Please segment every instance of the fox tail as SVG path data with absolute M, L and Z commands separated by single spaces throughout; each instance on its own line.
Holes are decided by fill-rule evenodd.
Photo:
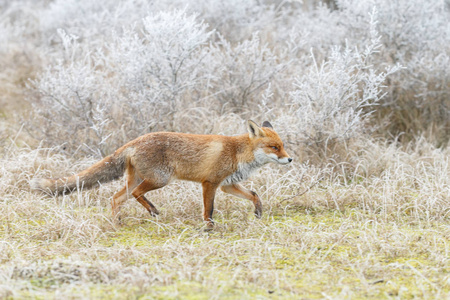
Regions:
M 63 193 L 67 194 L 72 192 L 78 188 L 88 189 L 98 184 L 108 182 L 120 178 L 124 173 L 126 165 L 126 156 L 124 152 L 117 154 L 113 154 L 106 157 L 80 173 L 67 177 L 58 178 L 54 179 L 50 178 L 35 178 L 30 181 L 31 190 L 39 190 L 49 194 L 58 194 Z

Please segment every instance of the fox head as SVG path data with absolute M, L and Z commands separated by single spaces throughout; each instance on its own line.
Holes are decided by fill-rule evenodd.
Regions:
M 289 163 L 293 160 L 287 153 L 284 148 L 283 142 L 279 136 L 274 130 L 271 124 L 267 121 L 263 122 L 262 126 L 260 127 L 254 122 L 249 119 L 247 125 L 250 139 L 253 145 L 253 151 L 255 158 L 258 162 L 265 163 L 273 162 L 284 165 Z

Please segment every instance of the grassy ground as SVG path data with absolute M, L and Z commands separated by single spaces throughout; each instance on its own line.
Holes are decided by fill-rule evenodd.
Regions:
M 260 193 L 265 209 L 263 218 L 259 220 L 252 215 L 252 205 L 248 202 L 219 192 L 215 211 L 216 229 L 205 233 L 201 216 L 201 192 L 199 186 L 192 183 L 176 182 L 163 189 L 148 194 L 162 214 L 157 218 L 150 217 L 136 201 L 130 199 L 122 211 L 122 225 L 112 222 L 109 199 L 123 182 L 116 182 L 88 191 L 77 192 L 69 196 L 51 197 L 29 191 L 28 180 L 35 176 L 56 176 L 81 170 L 93 161 L 75 161 L 50 152 L 16 148 L 6 152 L 2 160 L 0 192 L 0 298 L 75 299 L 85 298 L 112 299 L 285 299 L 436 298 L 440 299 L 450 297 L 450 273 L 449 178 L 447 153 L 433 152 L 420 159 L 399 150 L 387 150 L 364 168 L 365 177 L 343 177 L 330 172 L 299 164 L 286 168 L 267 166 L 246 185 Z M 381 172 L 378 176 L 368 175 L 376 168 Z M 302 196 L 287 197 L 305 191 Z

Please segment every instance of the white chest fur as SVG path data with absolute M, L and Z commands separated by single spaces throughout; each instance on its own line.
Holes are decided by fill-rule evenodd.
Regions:
M 238 168 L 235 172 L 226 178 L 220 185 L 229 185 L 241 182 L 247 179 L 252 173 L 265 164 L 269 162 L 264 152 L 261 150 L 255 152 L 255 158 L 253 161 L 246 163 L 239 163 Z

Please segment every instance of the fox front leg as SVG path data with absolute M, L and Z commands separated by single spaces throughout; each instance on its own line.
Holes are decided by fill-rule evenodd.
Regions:
M 262 205 L 259 197 L 256 193 L 245 188 L 239 184 L 233 184 L 231 185 L 221 186 L 221 190 L 226 193 L 228 193 L 238 197 L 252 201 L 255 207 L 255 215 L 257 218 L 261 218 L 262 214 Z
M 204 205 L 203 218 L 207 223 L 207 231 L 212 230 L 214 226 L 214 223 L 212 217 L 214 209 L 214 203 L 215 195 L 218 185 L 207 181 L 206 181 L 202 183 L 203 193 L 203 201 Z

